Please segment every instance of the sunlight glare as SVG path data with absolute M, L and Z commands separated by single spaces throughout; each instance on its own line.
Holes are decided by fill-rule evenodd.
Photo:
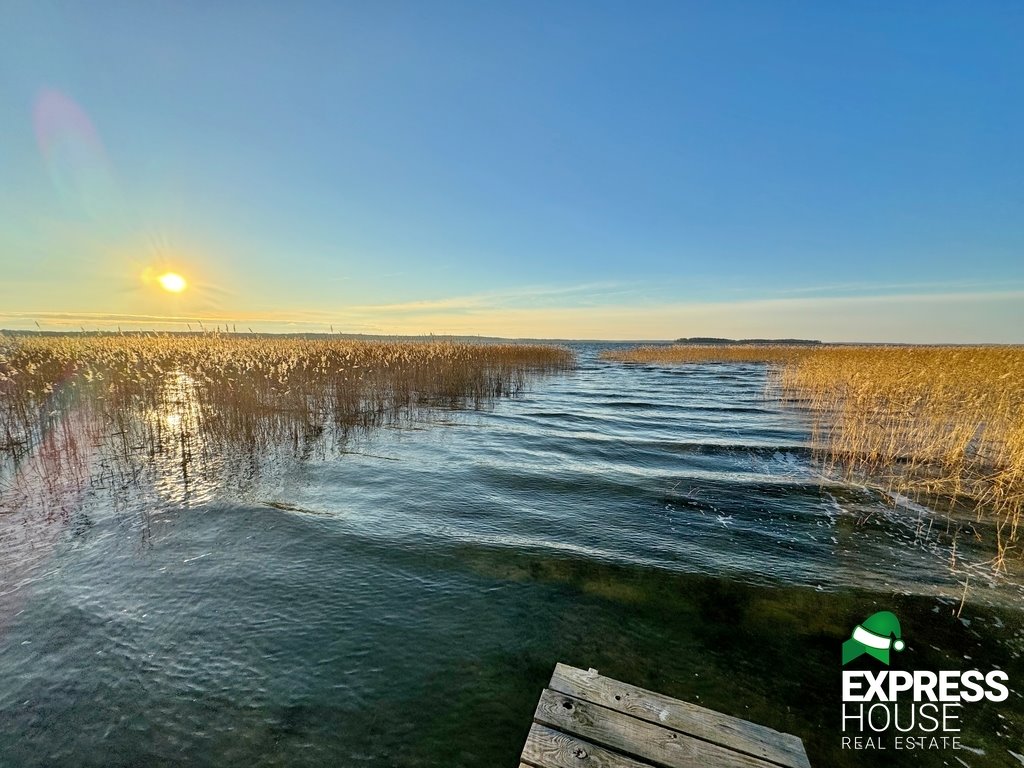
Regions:
M 179 274 L 172 272 L 168 272 L 159 276 L 158 280 L 161 286 L 167 291 L 174 293 L 181 293 L 187 288 L 187 282 L 184 277 Z

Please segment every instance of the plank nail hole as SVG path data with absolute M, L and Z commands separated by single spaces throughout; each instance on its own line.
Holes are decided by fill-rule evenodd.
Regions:
M 562 704 L 563 708 L 570 710 L 573 708 L 573 703 L 569 700 L 564 700 Z
M 621 701 L 621 695 L 615 695 L 615 697 L 614 697 L 616 701 Z

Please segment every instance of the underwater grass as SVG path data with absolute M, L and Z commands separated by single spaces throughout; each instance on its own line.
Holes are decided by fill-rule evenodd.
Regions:
M 770 364 L 776 396 L 801 402 L 814 414 L 814 444 L 819 457 L 828 465 L 911 496 L 945 497 L 953 504 L 966 501 L 995 523 L 996 566 L 1005 566 L 1005 558 L 1018 547 L 1024 500 L 1024 348 L 1016 346 L 938 347 L 888 346 L 664 345 L 610 351 L 605 358 L 632 363 L 752 362 Z

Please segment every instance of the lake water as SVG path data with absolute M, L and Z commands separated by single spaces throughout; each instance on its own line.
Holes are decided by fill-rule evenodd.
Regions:
M 525 395 L 477 412 L 446 412 L 408 429 L 383 429 L 351 440 L 342 452 L 289 461 L 236 483 L 198 481 L 184 494 L 170 476 L 141 495 L 95 488 L 52 520 L 15 515 L 2 520 L 0 647 L 0 766 L 510 766 L 516 765 L 537 699 L 558 660 L 798 734 L 815 766 L 928 765 L 1013 766 L 1024 749 L 1022 591 L 1011 577 L 994 577 L 967 536 L 959 536 L 954 563 L 945 516 L 820 475 L 807 448 L 807 418 L 765 396 L 767 373 L 758 365 L 626 366 L 599 361 L 596 345 L 578 345 L 578 369 L 535 381 Z M 1010 675 L 1010 700 L 965 708 L 962 740 L 970 751 L 894 753 L 840 751 L 839 647 L 856 624 L 879 609 L 899 614 L 913 667 L 1003 669 Z

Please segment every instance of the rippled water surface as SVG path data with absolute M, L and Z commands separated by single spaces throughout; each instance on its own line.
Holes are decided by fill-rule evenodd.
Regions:
M 410 429 L 386 429 L 352 440 L 343 452 L 297 460 L 231 487 L 214 485 L 184 494 L 166 486 L 115 504 L 117 489 L 92 489 L 65 515 L 42 521 L 28 512 L 1 519 L 0 678 L 0 766 L 514 766 L 538 695 L 559 660 L 799 734 L 815 765 L 1015 765 L 1024 741 L 1022 594 L 1012 577 L 994 578 L 968 536 L 958 539 L 955 560 L 945 516 L 822 476 L 807 449 L 808 425 L 799 412 L 765 397 L 766 371 L 754 365 L 639 367 L 600 362 L 594 345 L 579 345 L 579 370 L 536 381 L 527 394 L 479 412 L 450 412 Z M 965 711 L 962 739 L 972 749 L 951 753 L 852 753 L 839 750 L 839 646 L 859 620 L 883 608 L 898 613 L 915 667 L 1002 669 L 1010 673 L 1011 700 Z

